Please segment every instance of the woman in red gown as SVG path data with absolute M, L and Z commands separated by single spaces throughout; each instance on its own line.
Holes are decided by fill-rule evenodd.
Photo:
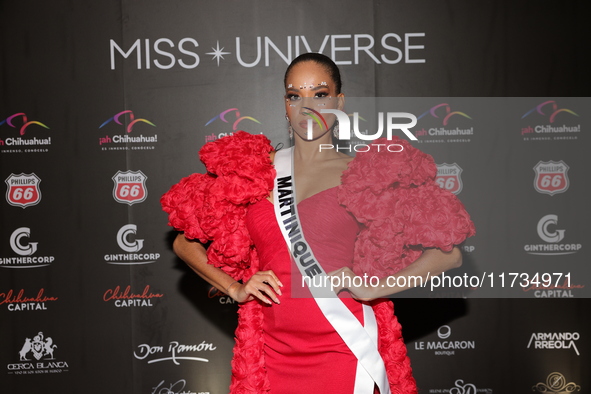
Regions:
M 409 287 L 391 287 L 392 278 L 410 276 L 426 278 L 461 265 L 461 254 L 456 246 L 475 231 L 462 205 L 454 196 L 438 187 L 433 181 L 436 171 L 433 159 L 402 140 L 395 141 L 405 149 L 398 153 L 371 151 L 352 157 L 325 147 L 331 145 L 336 118 L 332 114 L 324 115 L 328 128 L 314 122 L 311 136 L 308 132 L 308 121 L 315 108 L 342 109 L 344 101 L 339 70 L 328 57 L 318 54 L 304 54 L 294 60 L 285 73 L 286 112 L 293 143 L 293 177 L 297 186 L 296 204 L 303 233 L 323 270 L 335 276 L 353 278 L 357 275 L 375 275 L 381 278 L 378 284 L 339 288 L 338 299 L 369 334 L 369 345 L 378 358 L 371 367 L 382 371 L 387 378 L 385 386 L 364 370 L 368 367 L 341 335 L 313 297 L 291 296 L 301 281 L 275 216 L 272 195 L 275 172 L 273 164 L 275 154 L 266 137 L 240 132 L 205 145 L 199 153 L 208 170 L 208 174 L 195 174 L 182 180 L 163 196 L 162 203 L 172 226 L 181 231 L 174 243 L 174 251 L 201 277 L 240 303 L 239 320 L 232 369 L 232 393 L 413 393 L 417 391 L 391 301 L 381 298 Z M 207 251 L 202 245 L 211 242 Z

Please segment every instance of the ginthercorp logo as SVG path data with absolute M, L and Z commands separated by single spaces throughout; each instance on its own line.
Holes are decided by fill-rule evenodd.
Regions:
M 158 142 L 158 134 L 148 135 L 143 135 L 149 130 L 144 127 L 139 127 L 138 123 L 153 127 L 157 126 L 149 120 L 142 118 L 136 118 L 132 110 L 125 110 L 116 114 L 112 117 L 108 119 L 99 126 L 99 129 L 110 129 L 106 126 L 112 123 L 123 127 L 115 128 L 120 132 L 124 130 L 123 134 L 109 134 L 99 137 L 99 145 L 104 150 L 149 150 L 154 149 L 154 144 Z M 139 132 L 135 129 L 141 128 Z M 124 126 L 124 121 L 128 125 Z
M 425 63 L 425 32 L 414 32 L 400 33 L 388 32 L 377 36 L 370 34 L 330 34 L 321 38 L 310 39 L 302 35 L 291 35 L 272 39 L 267 36 L 247 37 L 239 37 L 221 42 L 216 39 L 208 40 L 205 44 L 192 37 L 186 37 L 175 40 L 167 38 L 147 39 L 138 38 L 129 45 L 121 45 L 112 38 L 109 43 L 111 70 L 121 68 L 126 60 L 139 70 L 155 68 L 160 70 L 179 69 L 193 69 L 199 66 L 204 56 L 219 67 L 222 62 L 236 64 L 246 68 L 261 67 L 268 67 L 277 61 L 288 64 L 301 53 L 313 52 L 324 53 L 332 58 L 337 65 L 356 65 L 370 61 L 376 64 L 404 64 Z
M 139 360 L 145 360 L 149 364 L 169 361 L 176 365 L 180 365 L 180 360 L 206 362 L 210 359 L 203 357 L 218 349 L 214 344 L 204 341 L 198 344 L 190 344 L 188 345 L 182 344 L 177 341 L 171 341 L 169 344 L 164 346 L 160 345 L 140 344 L 133 353 L 134 357 Z
M 37 252 L 38 242 L 31 242 L 31 229 L 27 227 L 20 227 L 13 231 L 9 240 L 10 247 L 14 253 L 20 257 L 0 257 L 0 267 L 7 268 L 36 268 L 50 265 L 55 260 L 54 256 L 33 256 Z
M 145 183 L 148 177 L 141 171 L 118 171 L 112 178 L 114 183 L 113 196 L 116 202 L 132 205 L 136 203 L 140 203 L 146 200 L 148 192 Z
M 544 194 L 548 194 L 552 196 L 559 193 L 563 193 L 569 188 L 569 180 L 567 173 L 570 167 L 562 160 L 560 161 L 547 161 L 549 162 L 539 161 L 533 168 L 535 174 L 534 183 L 534 187 L 537 192 Z
M 37 374 L 58 373 L 67 372 L 69 367 L 67 362 L 56 359 L 55 352 L 58 347 L 53 341 L 51 337 L 45 337 L 44 332 L 39 332 L 31 338 L 26 338 L 22 347 L 18 353 L 19 361 L 7 365 L 8 374 Z
M 144 246 L 144 239 L 137 238 L 137 225 L 133 224 L 127 224 L 120 228 L 117 233 L 116 238 L 118 246 L 126 253 L 106 254 L 104 257 L 105 262 L 109 264 L 122 265 L 128 265 L 147 264 L 156 262 L 160 257 L 160 253 L 146 252 L 141 252 Z
M 567 382 L 567 379 L 561 373 L 557 372 L 551 372 L 547 377 L 545 382 L 539 382 L 532 387 L 532 391 L 536 391 L 542 393 L 563 394 L 572 393 L 576 391 L 579 392 L 581 391 L 581 386 L 573 382 Z
M 577 139 L 577 135 L 581 132 L 581 125 L 575 120 L 580 116 L 572 110 L 561 107 L 555 100 L 548 100 L 537 105 L 523 114 L 521 118 L 523 120 L 534 122 L 536 123 L 528 125 L 521 128 L 521 134 L 526 141 L 557 140 L 569 140 Z
M 230 108 L 223 111 L 208 121 L 204 126 L 207 126 L 218 120 L 228 124 L 232 123 L 232 130 L 235 131 L 239 130 L 238 126 L 241 122 L 246 121 L 252 122 L 258 124 L 262 123 L 253 117 L 240 115 L 241 114 L 238 108 Z M 205 143 L 216 140 L 225 136 L 232 135 L 232 132 L 228 133 L 222 132 L 217 134 L 217 135 L 213 133 L 205 136 Z M 240 130 L 249 131 L 241 125 Z
M 453 127 L 454 124 L 462 124 L 457 120 L 464 119 L 472 120 L 471 116 L 462 111 L 452 109 L 451 105 L 447 103 L 441 103 L 432 107 L 417 117 L 417 120 L 423 120 L 419 123 L 424 127 L 415 131 L 415 135 L 419 137 L 418 142 L 425 143 L 447 143 L 470 142 L 470 137 L 474 135 L 474 127 Z
M 568 243 L 560 243 L 565 238 L 566 230 L 559 227 L 558 222 L 558 216 L 554 214 L 549 214 L 544 216 L 538 221 L 537 228 L 538 235 L 546 244 L 535 244 L 525 245 L 524 249 L 528 254 L 537 255 L 562 255 L 573 254 L 577 252 L 582 248 L 582 244 Z
M 436 341 L 429 341 L 425 342 L 423 341 L 415 342 L 414 350 L 434 350 L 434 355 L 439 355 L 450 356 L 455 355 L 455 350 L 464 350 L 475 349 L 475 341 L 463 340 L 448 340 L 450 337 L 452 332 L 451 327 L 447 325 L 444 325 L 438 328 L 437 334 L 440 340 Z
M 11 205 L 23 208 L 36 205 L 41 201 L 41 193 L 39 187 L 41 180 L 35 173 L 27 174 L 22 173 L 20 174 L 12 174 L 4 181 L 7 185 L 6 200 Z
M 532 334 L 528 343 L 527 348 L 540 349 L 573 349 L 578 357 L 580 354 L 575 342 L 580 339 L 580 334 L 577 332 L 548 332 L 546 333 L 532 333 Z
M 455 163 L 451 164 L 444 163 L 442 164 L 437 164 L 437 174 L 435 180 L 441 188 L 447 190 L 456 195 L 458 195 L 462 191 L 463 185 L 461 177 L 462 169 L 459 165 Z
M 38 130 L 49 129 L 49 127 L 43 123 L 35 120 L 29 120 L 27 115 L 23 112 L 19 112 L 7 117 L 6 119 L 0 121 L 0 149 L 3 153 L 42 152 L 48 152 L 47 148 L 51 143 L 51 136 L 43 136 L 39 138 L 30 135 L 33 130 Z M 17 137 L 4 137 L 8 134 L 3 130 L 11 130 L 7 128 L 5 129 L 1 126 L 7 126 L 18 131 Z
M 457 379 L 454 383 L 454 387 L 443 389 L 430 389 L 429 392 L 431 394 L 439 393 L 458 394 L 465 394 L 488 393 L 493 393 L 493 390 L 490 388 L 480 388 L 476 386 L 476 385 L 472 383 L 466 382 L 462 379 Z
M 31 297 L 27 296 L 25 290 L 21 288 L 18 292 L 11 289 L 6 292 L 0 293 L 0 305 L 6 304 L 8 311 L 14 312 L 15 311 L 29 311 L 48 310 L 47 306 L 50 302 L 57 301 L 59 297 L 52 297 L 44 295 L 45 289 L 43 288 L 39 289 L 35 297 Z

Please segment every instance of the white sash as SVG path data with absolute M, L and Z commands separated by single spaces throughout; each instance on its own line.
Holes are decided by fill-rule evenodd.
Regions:
M 363 304 L 365 328 L 329 287 L 323 287 L 309 286 L 310 291 L 321 311 L 358 360 L 354 394 L 373 394 L 374 382 L 378 387 L 381 394 L 387 394 L 391 393 L 383 360 L 377 349 L 377 324 L 373 312 L 369 306 Z M 294 179 L 292 175 L 293 167 L 293 148 L 277 151 L 274 158 L 274 163 L 277 174 L 274 186 L 273 195 L 276 218 L 286 243 L 297 266 L 302 276 L 326 276 L 326 272 L 317 261 L 312 250 L 303 235 L 297 211 Z M 321 283 L 328 283 L 322 279 Z

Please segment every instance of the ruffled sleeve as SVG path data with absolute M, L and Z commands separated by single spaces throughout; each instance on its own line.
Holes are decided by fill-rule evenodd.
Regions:
M 410 264 L 420 256 L 423 248 L 436 247 L 448 252 L 455 245 L 462 243 L 466 238 L 475 234 L 474 226 L 462 203 L 450 192 L 440 188 L 434 180 L 437 172 L 437 168 L 431 156 L 410 145 L 406 140 L 396 139 L 391 141 L 378 140 L 373 143 L 370 151 L 357 154 L 342 177 L 342 184 L 339 189 L 339 200 L 364 226 L 356 243 L 354 266 L 356 272 L 382 276 L 391 275 Z M 400 152 L 388 152 L 383 146 L 392 143 L 400 144 L 404 149 Z
M 272 188 L 275 174 L 269 155 L 272 149 L 268 139 L 263 135 L 251 135 L 240 130 L 232 136 L 225 137 L 205 145 L 200 152 L 200 157 L 207 169 L 208 174 L 194 174 L 183 179 L 162 196 L 161 203 L 164 211 L 169 214 L 169 225 L 184 233 L 187 238 L 211 243 L 207 251 L 209 263 L 221 268 L 237 279 L 242 279 L 256 257 L 256 253 L 245 224 L 245 216 L 248 205 L 267 197 Z

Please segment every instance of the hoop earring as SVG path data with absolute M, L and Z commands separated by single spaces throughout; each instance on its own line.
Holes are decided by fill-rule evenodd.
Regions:
M 290 124 L 288 128 L 289 136 L 290 140 L 293 140 L 293 137 L 294 131 L 291 125 Z

